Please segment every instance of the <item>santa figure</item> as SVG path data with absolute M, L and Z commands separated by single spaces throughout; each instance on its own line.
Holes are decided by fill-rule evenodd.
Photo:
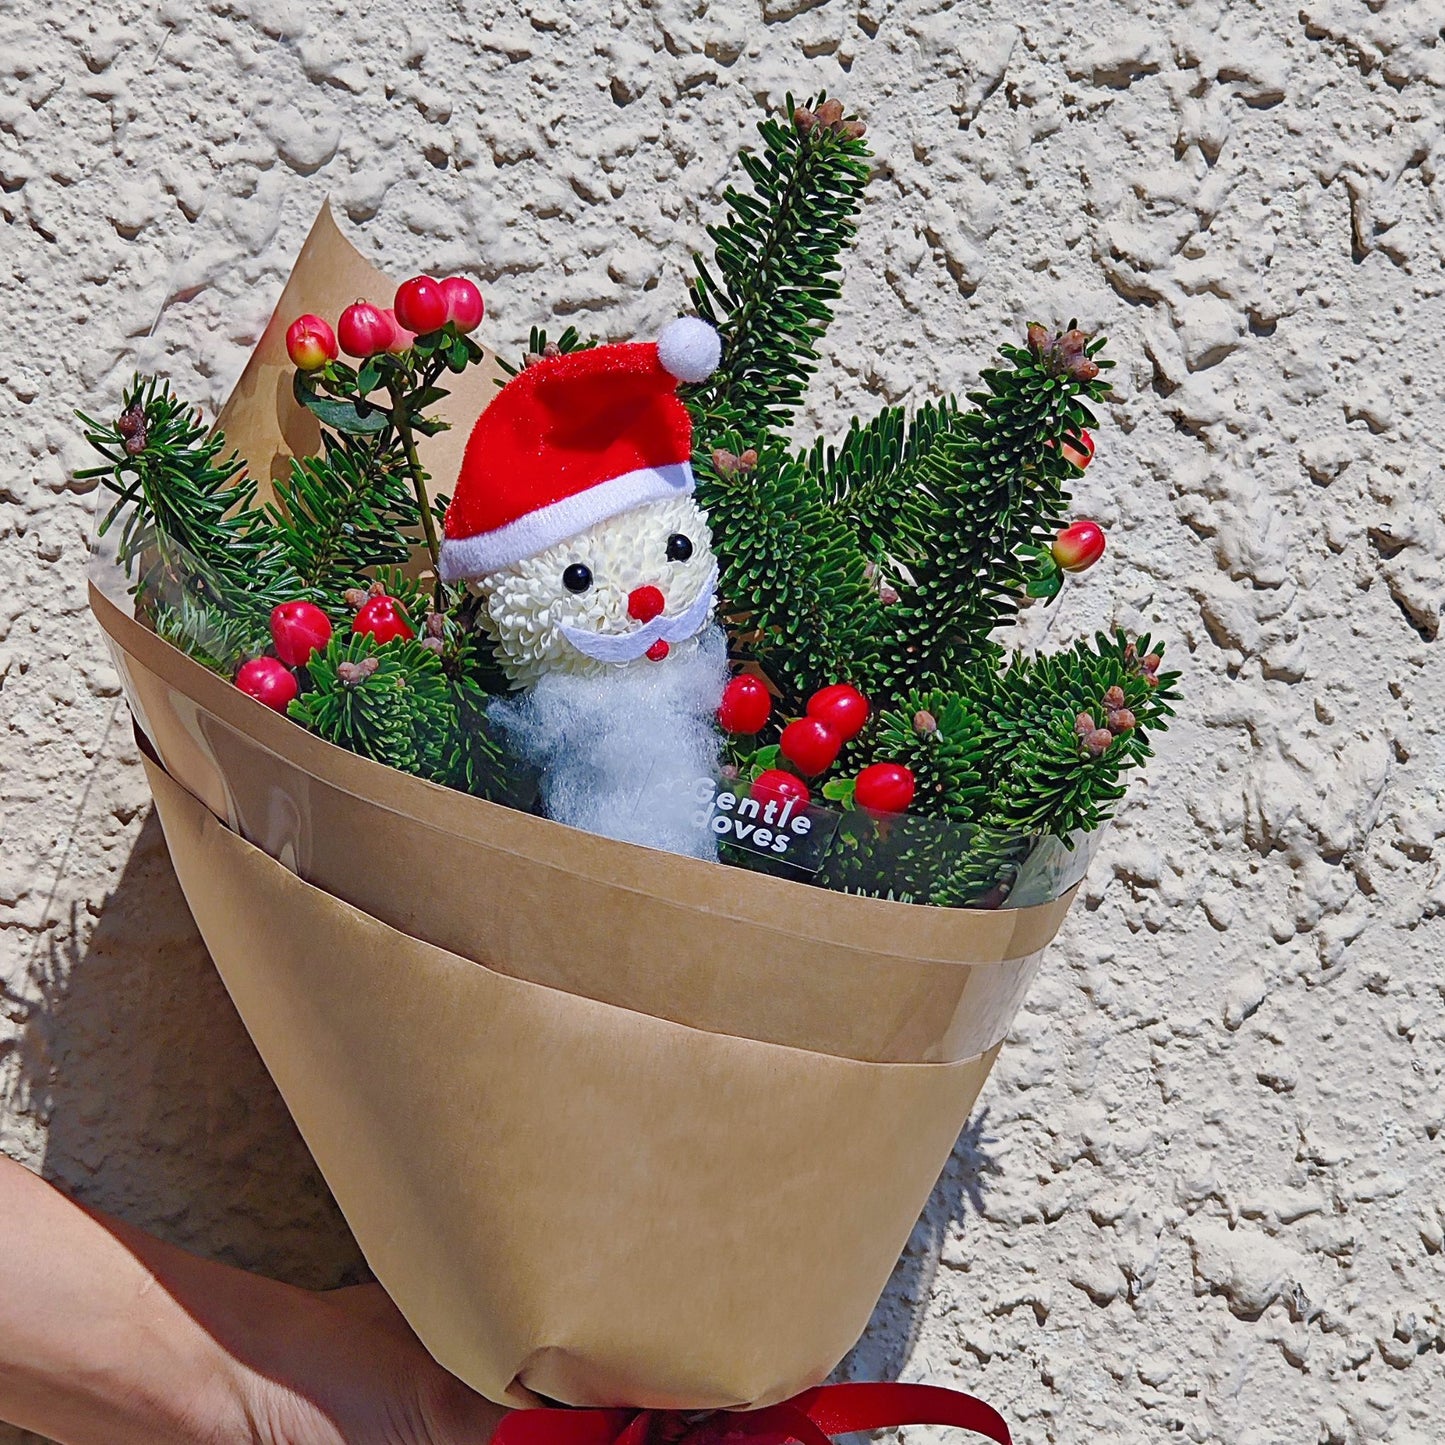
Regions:
M 711 833 L 697 815 L 696 782 L 717 772 L 719 742 L 713 719 L 727 676 L 725 639 L 713 620 L 717 571 L 706 516 L 693 499 L 691 421 L 676 386 L 705 379 L 719 363 L 720 339 L 707 323 L 687 317 L 669 324 L 656 343 L 617 344 L 543 358 L 509 381 L 477 420 L 444 525 L 439 567 L 444 582 L 470 581 L 483 597 L 482 621 L 519 696 L 492 705 L 515 750 L 540 767 L 543 806 L 549 817 L 611 837 L 705 857 L 716 855 Z

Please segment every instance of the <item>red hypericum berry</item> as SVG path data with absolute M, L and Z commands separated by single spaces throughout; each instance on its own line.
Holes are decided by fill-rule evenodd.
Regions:
M 1082 470 L 1086 468 L 1094 457 L 1095 444 L 1089 430 L 1081 429 L 1079 435 L 1079 445 L 1066 441 L 1062 448 L 1062 455 L 1075 466 Z
M 466 277 L 452 276 L 442 280 L 439 284 L 447 303 L 447 318 L 461 334 L 469 334 L 480 324 L 484 314 L 484 300 L 478 287 Z
M 670 644 L 664 639 L 659 639 L 646 649 L 645 656 L 652 661 L 662 661 L 670 654 Z
M 795 775 L 780 769 L 769 769 L 758 775 L 751 785 L 750 796 L 763 803 L 775 801 L 782 805 L 792 800 L 799 809 L 807 807 L 811 800 L 811 793 L 806 783 Z
M 1065 572 L 1076 573 L 1086 570 L 1099 560 L 1105 549 L 1105 535 L 1101 527 L 1092 521 L 1080 520 L 1063 529 L 1058 533 L 1051 549 L 1054 562 Z
M 393 308 L 384 308 L 382 313 L 392 326 L 393 335 L 385 350 L 393 354 L 408 350 L 415 343 L 415 334 L 401 326 L 396 319 Z
M 855 782 L 854 798 L 858 806 L 880 813 L 900 813 L 906 810 L 913 800 L 916 788 L 914 774 L 906 766 L 892 762 L 877 762 L 860 770 Z
M 393 340 L 394 324 L 376 305 L 359 300 L 343 310 L 338 321 L 337 334 L 341 349 L 352 356 L 363 360 L 387 349 Z
M 719 723 L 726 732 L 742 735 L 757 734 L 766 724 L 772 712 L 772 701 L 764 682 L 749 674 L 740 674 L 730 680 L 724 692 L 717 714 Z
M 357 613 L 352 626 L 353 633 L 370 635 L 379 645 L 398 639 L 413 639 L 415 634 L 406 617 L 402 605 L 395 599 L 383 593 L 370 597 Z
M 302 371 L 315 371 L 338 357 L 337 338 L 330 324 L 322 318 L 313 314 L 304 314 L 293 321 L 286 333 L 286 344 L 288 355 L 295 366 Z
M 270 632 L 277 657 L 289 667 L 305 667 L 313 652 L 326 648 L 332 634 L 332 625 L 322 610 L 310 601 L 299 600 L 277 605 L 270 616 Z
M 826 722 L 843 742 L 851 739 L 861 731 L 869 716 L 869 705 L 865 697 L 855 688 L 847 684 L 836 684 L 821 689 L 812 696 L 806 706 L 807 716 Z
M 816 776 L 831 766 L 838 756 L 843 740 L 828 723 L 813 717 L 805 717 L 788 724 L 780 737 L 780 749 L 784 757 L 806 776 Z
M 428 276 L 420 275 L 405 281 L 398 287 L 394 302 L 394 313 L 399 324 L 417 334 L 426 334 L 440 329 L 448 319 L 448 301 L 440 283 Z
M 251 660 L 242 665 L 235 676 L 235 685 L 242 691 L 263 704 L 279 712 L 285 712 L 290 701 L 297 697 L 299 690 L 296 678 L 278 658 L 263 656 Z

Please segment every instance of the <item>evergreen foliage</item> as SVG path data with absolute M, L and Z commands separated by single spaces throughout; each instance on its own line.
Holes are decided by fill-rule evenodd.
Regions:
M 850 241 L 870 166 L 860 124 L 842 119 L 842 105 L 822 99 L 797 109 L 789 95 L 786 118 L 769 117 L 758 125 L 762 151 L 741 153 L 738 161 L 752 186 L 747 191 L 731 186 L 725 192 L 726 220 L 707 229 L 716 249 L 712 266 L 699 256 L 691 289 L 697 313 L 717 327 L 723 342 L 720 369 L 691 393 L 700 450 L 712 450 L 727 432 L 741 438 L 744 447 L 758 446 L 764 433 L 785 430 L 804 396 L 808 380 L 817 369 L 820 339 L 832 318 L 831 304 L 841 292 L 841 254 Z
M 921 558 L 910 544 L 917 531 L 909 526 L 900 549 L 906 569 L 890 579 L 901 597 L 890 611 L 890 635 L 876 680 L 885 687 L 944 685 L 987 652 L 991 633 L 1014 618 L 1037 562 L 1067 518 L 1068 485 L 1079 471 L 1064 455 L 1063 444 L 1097 421 L 1083 400 L 1100 401 L 1108 394 L 1107 382 L 1055 373 L 1048 354 L 1008 345 L 1001 350 L 1007 365 L 983 372 L 983 389 L 970 395 L 971 408 L 954 412 L 934 429 L 916 464 L 924 498 L 913 515 L 929 540 Z M 1090 343 L 1090 362 L 1104 343 Z
M 323 432 L 321 456 L 293 459 L 289 479 L 275 483 L 276 500 L 266 509 L 286 564 L 298 581 L 298 594 L 321 603 L 351 587 L 367 585 L 371 568 L 405 564 L 411 553 L 409 535 L 420 523 L 419 509 L 398 437 L 388 432 L 367 434 Z
M 307 689 L 289 705 L 290 716 L 328 741 L 375 760 L 434 781 L 448 780 L 456 731 L 456 707 L 439 655 L 414 640 L 395 640 L 380 646 L 367 634 L 337 633 L 324 651 L 311 657 Z
M 179 609 L 179 593 L 189 593 L 193 604 L 208 603 L 244 627 L 266 617 L 276 603 L 293 597 L 296 583 L 263 516 L 255 509 L 256 489 L 239 457 L 226 451 L 223 436 L 210 434 L 197 409 L 179 402 L 166 382 L 137 376 L 125 390 L 121 415 L 109 423 L 80 415 L 85 437 L 105 463 L 76 473 L 79 480 L 98 479 L 116 497 L 98 526 L 102 536 L 120 521 L 119 560 L 134 585 L 143 611 L 164 605 Z
M 565 354 L 575 351 L 589 349 L 598 344 L 596 338 L 584 338 L 575 327 L 568 325 L 554 341 L 550 340 L 547 331 L 543 328 L 532 326 L 527 349 L 516 365 L 498 356 L 498 365 L 507 378 L 514 376 L 537 360 L 547 356 Z M 499 380 L 498 385 L 502 385 L 505 381 Z
M 782 439 L 767 438 L 754 471 L 735 467 L 724 456 L 695 458 L 700 493 L 704 494 L 718 552 L 723 613 L 729 619 L 735 658 L 758 663 L 781 690 L 785 707 L 798 712 L 819 675 L 840 681 L 863 675 L 876 660 L 883 623 L 882 607 L 867 577 L 867 564 L 845 519 L 828 504 L 816 479 Z

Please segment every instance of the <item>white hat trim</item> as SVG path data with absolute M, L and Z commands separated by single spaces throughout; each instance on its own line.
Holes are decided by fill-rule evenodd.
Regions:
M 584 490 L 537 509 L 497 529 L 466 538 L 445 538 L 441 545 L 438 571 L 444 583 L 480 577 L 530 557 L 605 520 L 644 504 L 690 494 L 696 485 L 689 461 L 635 470 L 593 485 Z

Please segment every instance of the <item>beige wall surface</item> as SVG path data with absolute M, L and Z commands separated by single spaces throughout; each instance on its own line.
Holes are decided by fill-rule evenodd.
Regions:
M 71 476 L 87 460 L 71 411 L 111 408 L 133 369 L 158 370 L 211 410 L 238 374 L 323 195 L 361 248 L 392 271 L 472 269 L 488 295 L 487 341 L 512 352 L 538 322 L 620 338 L 649 335 L 684 305 L 683 278 L 759 100 L 827 87 L 868 120 L 878 168 L 807 423 L 836 430 L 855 412 L 972 385 L 995 344 L 1035 317 L 1108 331 L 1119 385 L 1079 506 L 1110 529 L 1109 556 L 1049 614 L 1051 643 L 1103 624 L 1152 629 L 1186 667 L 1183 715 L 1117 824 L 849 1371 L 960 1383 L 1003 1407 L 1025 1445 L 1186 1441 L 1270 1445 L 1439 1442 L 1445 1410 L 1445 805 L 1440 357 L 1445 336 L 1445 4 L 1438 0 L 1038 3 L 1015 0 L 451 0 L 177 0 L 111 9 L 64 0 L 0 14 L 0 577 L 0 714 L 6 727 L 0 841 L 0 1147 L 92 1202 L 201 1251 L 317 1286 L 356 1276 L 356 1250 L 213 974 L 172 876 L 111 669 L 82 601 L 92 494 Z

